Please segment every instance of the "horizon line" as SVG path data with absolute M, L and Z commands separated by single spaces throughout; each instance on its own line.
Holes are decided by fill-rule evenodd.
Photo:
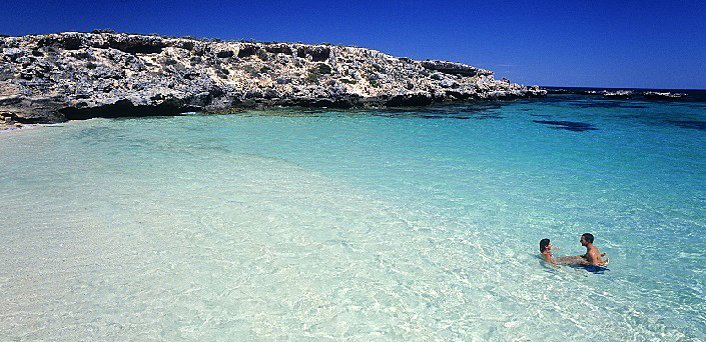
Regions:
M 547 85 L 540 85 L 540 87 L 557 88 L 581 88 L 604 89 L 629 89 L 652 90 L 675 90 L 698 91 L 706 91 L 706 88 L 671 88 L 667 87 L 663 88 L 638 87 L 619 87 L 611 86 L 607 87 L 589 86 L 569 86 Z

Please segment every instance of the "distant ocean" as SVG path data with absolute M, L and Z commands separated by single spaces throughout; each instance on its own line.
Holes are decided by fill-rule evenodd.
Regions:
M 3 214 L 0 224 L 0 340 L 306 340 L 409 341 L 456 340 L 539 341 L 706 341 L 706 104 L 703 91 L 677 91 L 689 93 L 688 101 L 609 100 L 600 96 L 550 95 L 542 99 L 441 106 L 419 109 L 352 111 L 278 109 L 234 114 L 87 120 L 0 134 L 0 196 Z M 558 256 L 583 254 L 578 236 L 589 231 L 610 260 L 609 269 L 595 274 L 580 268 L 552 267 L 539 259 L 538 240 L 550 237 Z
M 631 91 L 639 96 L 639 94 L 646 92 L 663 92 L 687 94 L 686 98 L 679 101 L 688 102 L 706 102 L 706 90 L 688 89 L 660 89 L 638 88 L 606 88 L 584 87 L 567 87 L 549 86 L 547 87 L 542 87 L 543 89 L 554 90 L 565 90 L 573 92 L 581 92 L 594 91 L 599 93 L 605 91 L 613 91 L 626 90 Z

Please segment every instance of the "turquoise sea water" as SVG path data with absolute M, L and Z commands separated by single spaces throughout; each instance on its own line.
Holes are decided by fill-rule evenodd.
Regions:
M 333 111 L 275 110 L 223 115 L 90 120 L 0 134 L 0 242 L 0 340 L 381 340 L 701 341 L 706 339 L 706 103 L 608 101 L 583 97 L 549 97 L 545 99 L 481 105 L 443 106 L 413 111 Z M 583 254 L 578 237 L 586 231 L 596 235 L 596 245 L 610 257 L 609 270 L 597 275 L 574 267 L 548 267 L 538 258 L 538 240 L 547 237 L 559 248 L 555 255 Z

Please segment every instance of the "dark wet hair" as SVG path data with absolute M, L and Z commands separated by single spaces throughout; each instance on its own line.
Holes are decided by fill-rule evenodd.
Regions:
M 550 243 L 550 239 L 545 239 L 547 238 L 540 240 L 539 249 L 540 247 L 540 253 L 543 253 L 547 247 Z
M 592 234 L 588 233 L 585 233 L 581 235 L 583 236 L 588 243 L 593 243 L 594 239 L 594 236 Z

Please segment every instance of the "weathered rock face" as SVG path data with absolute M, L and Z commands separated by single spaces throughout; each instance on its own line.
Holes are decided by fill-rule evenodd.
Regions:
M 223 42 L 194 39 L 108 33 L 62 33 L 0 38 L 0 117 L 19 122 L 50 122 L 104 116 L 157 115 L 193 111 L 225 111 L 241 108 L 276 106 L 340 107 L 411 106 L 424 105 L 440 101 L 510 98 L 545 95 L 544 90 L 494 80 L 492 72 L 463 64 L 443 61 L 420 61 L 390 56 L 374 50 L 354 47 L 284 43 Z

